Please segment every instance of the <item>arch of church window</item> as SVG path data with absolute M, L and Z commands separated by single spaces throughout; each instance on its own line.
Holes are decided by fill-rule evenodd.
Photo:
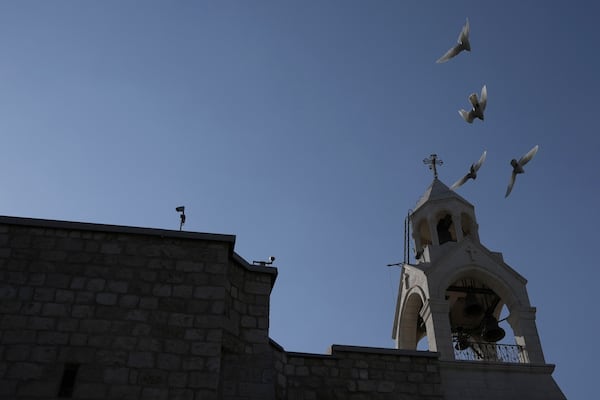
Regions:
M 438 236 L 439 244 L 441 245 L 447 242 L 454 241 L 455 243 L 457 239 L 455 227 L 451 214 L 443 210 L 439 215 L 437 219 L 436 228 Z
M 418 224 L 417 233 L 418 231 L 419 240 L 421 249 L 426 246 L 432 244 L 431 234 L 429 228 L 429 224 L 428 226 L 427 220 L 421 220 Z
M 461 225 L 463 237 L 466 237 L 471 235 L 474 229 L 474 224 L 473 220 L 469 214 L 465 213 L 461 213 Z

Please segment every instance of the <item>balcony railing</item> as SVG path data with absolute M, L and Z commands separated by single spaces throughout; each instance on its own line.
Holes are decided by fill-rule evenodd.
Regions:
M 483 361 L 489 361 L 509 363 L 527 363 L 529 362 L 525 347 L 518 345 L 514 345 L 479 342 L 470 342 L 469 347 L 463 350 L 458 350 L 457 341 L 454 344 L 454 355 L 456 360 Z

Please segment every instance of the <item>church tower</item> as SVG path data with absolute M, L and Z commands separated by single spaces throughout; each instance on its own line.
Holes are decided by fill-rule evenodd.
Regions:
M 398 349 L 411 350 L 424 347 L 425 336 L 428 350 L 439 353 L 440 362 L 454 372 L 446 372 L 444 386 L 450 387 L 456 379 L 470 382 L 474 379 L 492 380 L 506 389 L 504 395 L 511 393 L 521 398 L 565 399 L 551 376 L 554 366 L 546 364 L 535 321 L 536 309 L 530 304 L 526 287 L 526 279 L 504 262 L 502 254 L 488 249 L 480 241 L 474 206 L 438 179 L 437 174 L 408 217 L 411 226 L 416 260 L 413 264 L 403 263 L 393 329 L 393 338 Z M 454 393 L 461 398 L 499 398 L 488 392 L 485 385 L 472 397 L 458 384 Z M 533 390 L 545 386 L 540 397 Z

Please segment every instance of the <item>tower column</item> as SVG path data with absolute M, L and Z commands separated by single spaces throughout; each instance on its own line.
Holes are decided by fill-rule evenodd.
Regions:
M 458 242 L 462 241 L 463 237 L 462 225 L 461 221 L 460 214 L 453 213 L 452 216 L 457 242 Z
M 426 325 L 428 344 L 430 351 L 436 351 L 440 353 L 440 359 L 445 360 L 454 360 L 454 351 L 452 345 L 452 336 L 449 318 L 449 303 L 445 300 L 441 300 L 429 299 L 421 311 L 421 315 Z
M 439 246 L 439 237 L 437 231 L 437 221 L 433 220 L 432 220 L 430 216 L 428 216 L 427 221 L 429 228 L 431 237 L 432 245 Z
M 507 319 L 513 330 L 516 344 L 524 347 L 529 361 L 531 363 L 536 363 L 545 364 L 545 361 L 539 336 L 535 322 L 536 307 L 520 307 L 511 309 L 509 317 Z

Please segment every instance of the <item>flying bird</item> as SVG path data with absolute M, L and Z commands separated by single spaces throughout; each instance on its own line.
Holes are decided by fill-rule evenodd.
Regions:
M 444 55 L 437 60 L 436 63 L 443 63 L 447 61 L 457 55 L 464 50 L 471 51 L 469 39 L 469 34 L 470 30 L 468 17 L 466 23 L 463 27 L 458 38 L 458 44 L 453 47 L 447 51 Z
M 471 124 L 475 118 L 480 118 L 483 122 L 484 118 L 484 111 L 486 107 L 487 101 L 487 88 L 485 84 L 481 91 L 481 95 L 479 100 L 476 93 L 472 93 L 469 97 L 469 101 L 470 101 L 472 105 L 472 109 L 468 112 L 463 109 L 458 111 L 465 121 Z
M 477 172 L 485 160 L 487 151 L 486 153 L 485 149 L 479 160 L 475 163 L 471 165 L 468 173 L 460 179 L 453 184 L 453 185 L 449 188 L 453 190 L 459 187 L 465 183 L 470 179 L 475 180 L 477 176 Z
M 512 159 L 510 162 L 513 168 L 509 184 L 506 191 L 505 198 L 511 193 L 517 174 L 521 174 L 525 172 L 523 166 L 527 164 L 536 154 L 538 150 L 538 145 L 535 145 L 529 152 L 523 156 L 517 161 L 516 159 Z

